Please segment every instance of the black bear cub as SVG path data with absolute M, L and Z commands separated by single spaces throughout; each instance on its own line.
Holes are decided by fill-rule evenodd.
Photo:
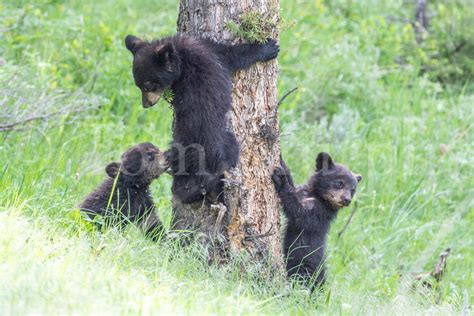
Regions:
M 282 159 L 281 166 L 276 169 L 272 177 L 277 191 L 283 205 L 283 210 L 287 220 L 287 224 L 284 236 L 284 253 L 286 260 L 286 268 L 289 277 L 296 277 L 302 279 L 306 285 L 312 285 L 312 289 L 324 283 L 325 279 L 325 273 L 324 266 L 326 237 L 329 230 L 331 221 L 336 217 L 338 210 L 349 205 L 355 193 L 358 183 L 362 180 L 361 176 L 353 173 L 343 165 L 335 164 L 328 153 L 319 153 L 316 159 L 316 170 L 305 185 L 294 187 L 292 175 Z
M 270 39 L 264 44 L 243 44 L 233 45 L 221 44 L 205 39 L 182 35 L 178 35 L 148 42 L 130 35 L 125 38 L 126 47 L 133 53 L 133 76 L 137 87 L 142 91 L 142 106 L 146 108 L 156 104 L 167 87 L 173 92 L 172 106 L 174 110 L 173 139 L 169 159 L 173 176 L 172 194 L 184 203 L 193 203 L 207 198 L 212 201 L 221 196 L 223 172 L 235 166 L 239 157 L 239 146 L 234 134 L 227 125 L 226 115 L 231 108 L 232 76 L 233 72 L 250 67 L 253 63 L 274 59 L 278 55 L 279 47 L 275 41 Z
M 152 237 L 156 237 L 161 232 L 162 228 L 161 223 L 154 211 L 154 204 L 149 189 L 150 183 L 168 169 L 168 163 L 166 159 L 166 154 L 150 143 L 141 143 L 130 148 L 121 156 L 121 162 L 113 162 L 108 165 L 105 170 L 108 176 L 106 180 L 99 186 L 80 204 L 79 208 L 91 218 L 93 218 L 97 215 L 103 216 L 107 225 L 125 225 L 130 222 L 136 222 L 146 233 Z

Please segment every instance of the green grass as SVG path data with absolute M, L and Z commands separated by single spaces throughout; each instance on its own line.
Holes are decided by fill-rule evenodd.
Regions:
M 282 152 L 298 182 L 304 182 L 313 169 L 315 156 L 320 151 L 329 151 L 338 162 L 365 176 L 356 196 L 358 207 L 353 220 L 339 240 L 338 235 L 349 216 L 350 209 L 341 211 L 329 234 L 328 289 L 320 295 L 310 295 L 302 289 L 291 290 L 282 276 L 269 277 L 269 268 L 243 261 L 220 267 L 206 265 L 198 246 L 182 249 L 170 241 L 157 244 L 146 240 L 136 228 L 130 227 L 124 232 L 108 230 L 100 236 L 70 217 L 70 211 L 103 179 L 105 166 L 133 144 L 148 140 L 165 149 L 171 138 L 172 112 L 164 102 L 146 111 L 140 106 L 140 97 L 131 77 L 131 56 L 122 41 L 129 32 L 151 38 L 174 33 L 178 7 L 174 1 L 87 1 L 78 2 L 48 1 L 5 1 L 0 4 L 0 57 L 6 62 L 0 69 L 2 99 L 7 107 L 13 103 L 4 87 L 21 89 L 24 109 L 34 109 L 40 91 L 52 96 L 60 94 L 87 100 L 99 100 L 101 108 L 71 122 L 65 117 L 33 124 L 28 131 L 0 133 L 0 314 L 63 313 L 90 314 L 98 312 L 144 314 L 174 312 L 208 314 L 421 314 L 458 314 L 474 301 L 474 236 L 472 232 L 474 224 L 474 145 L 474 89 L 471 62 L 468 1 L 457 1 L 447 7 L 440 1 L 431 3 L 433 32 L 423 45 L 417 47 L 411 26 L 400 21 L 411 17 L 412 4 L 400 1 L 281 1 L 283 19 L 297 23 L 281 34 L 279 91 L 281 95 L 296 86 L 300 89 L 286 99 L 280 110 Z M 430 271 L 442 249 L 451 247 L 446 275 L 434 290 L 416 289 L 406 282 L 412 272 Z M 170 223 L 170 177 L 164 176 L 152 185 L 156 204 L 165 222 Z M 455 56 L 438 57 L 456 43 L 457 36 L 467 37 L 467 48 Z

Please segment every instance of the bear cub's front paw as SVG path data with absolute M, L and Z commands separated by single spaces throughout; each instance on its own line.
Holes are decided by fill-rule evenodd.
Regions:
M 272 177 L 275 187 L 277 191 L 280 191 L 282 187 L 286 184 L 287 180 L 286 175 L 286 171 L 281 167 L 276 167 L 274 171 Z
M 264 61 L 268 61 L 273 59 L 277 57 L 280 49 L 278 44 L 276 40 L 269 38 L 268 38 L 266 43 L 261 45 L 261 60 Z

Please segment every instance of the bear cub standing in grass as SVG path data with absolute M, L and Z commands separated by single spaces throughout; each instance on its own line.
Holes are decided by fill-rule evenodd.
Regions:
M 235 71 L 248 68 L 255 63 L 261 61 L 268 61 L 277 57 L 280 48 L 275 41 L 270 39 L 264 44 L 247 44 L 229 45 L 216 43 L 206 39 L 179 35 L 149 42 L 144 41 L 134 36 L 129 35 L 125 39 L 126 48 L 133 53 L 133 74 L 136 86 L 142 91 L 142 106 L 146 108 L 155 105 L 166 89 L 170 88 L 173 94 L 172 106 L 174 110 L 173 139 L 169 159 L 173 176 L 172 193 L 182 202 L 187 204 L 208 199 L 212 202 L 221 196 L 223 185 L 221 180 L 224 171 L 236 166 L 239 156 L 239 146 L 233 132 L 228 128 L 226 115 L 231 108 L 232 75 Z
M 158 236 L 162 229 L 161 223 L 154 211 L 154 204 L 149 191 L 149 187 L 152 181 L 158 178 L 161 174 L 167 170 L 168 166 L 165 153 L 161 151 L 151 143 L 143 143 L 134 146 L 127 150 L 121 157 L 121 162 L 113 162 L 106 166 L 106 172 L 108 177 L 102 184 L 91 193 L 79 207 L 81 211 L 85 213 L 92 219 L 97 215 L 103 216 L 107 225 L 125 225 L 130 222 L 136 222 L 147 234 L 153 238 Z
M 362 176 L 353 173 L 343 165 L 335 164 L 328 153 L 320 153 L 316 159 L 316 171 L 305 184 L 295 188 L 291 174 L 283 160 L 280 167 L 275 170 L 273 176 L 275 187 L 283 205 L 283 210 L 287 220 L 287 224 L 284 237 L 284 252 L 288 277 L 298 277 L 303 280 L 306 285 L 312 285 L 312 289 L 324 283 L 325 279 L 325 272 L 324 267 L 326 238 L 332 221 L 336 217 L 338 210 L 349 205 L 355 193 L 358 183 L 362 180 Z

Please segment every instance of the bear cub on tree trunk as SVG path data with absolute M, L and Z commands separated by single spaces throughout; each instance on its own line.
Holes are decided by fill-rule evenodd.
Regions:
M 208 199 L 212 202 L 221 197 L 223 186 L 221 179 L 224 171 L 236 166 L 239 156 L 239 146 L 233 132 L 227 125 L 226 115 L 231 108 L 232 75 L 235 71 L 248 68 L 255 63 L 261 61 L 268 61 L 277 57 L 280 48 L 275 41 L 270 39 L 264 44 L 245 44 L 231 45 L 216 43 L 207 39 L 178 35 L 148 42 L 130 35 L 125 38 L 126 47 L 133 53 L 133 76 L 137 87 L 141 90 L 143 107 L 147 108 L 156 104 L 166 89 L 170 88 L 173 94 L 172 106 L 174 111 L 173 138 L 169 159 L 173 176 L 172 193 L 182 202 L 187 204 Z
M 151 182 L 159 177 L 162 173 L 166 171 L 169 165 L 166 159 L 166 154 L 150 143 L 141 143 L 130 148 L 121 156 L 121 162 L 113 162 L 108 165 L 105 170 L 109 177 L 98 187 L 80 204 L 79 208 L 92 219 L 97 215 L 103 216 L 106 224 L 111 225 L 125 225 L 130 222 L 136 222 L 150 237 L 157 237 L 162 229 L 161 223 L 154 211 L 154 204 L 149 189 Z
M 320 153 L 316 159 L 316 170 L 306 184 L 295 187 L 291 174 L 283 160 L 281 160 L 281 166 L 276 169 L 272 177 L 278 194 L 283 205 L 283 211 L 287 219 L 287 224 L 284 236 L 284 252 L 288 277 L 297 277 L 313 289 L 325 282 L 325 272 L 324 267 L 326 238 L 332 221 L 336 217 L 338 210 L 349 205 L 355 193 L 358 183 L 362 180 L 362 176 L 353 173 L 343 165 L 335 164 L 328 153 Z

